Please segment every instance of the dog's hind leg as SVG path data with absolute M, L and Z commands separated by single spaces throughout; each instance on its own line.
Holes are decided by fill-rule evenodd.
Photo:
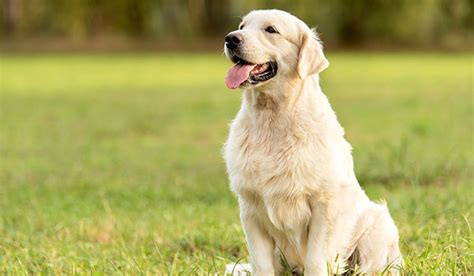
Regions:
M 398 231 L 391 217 L 387 208 L 384 204 L 374 204 L 374 206 L 369 209 L 369 214 L 373 219 L 365 232 L 358 241 L 356 248 L 353 254 L 357 255 L 355 261 L 360 273 L 386 272 L 392 275 L 398 275 L 400 269 L 403 264 L 403 261 L 399 247 L 399 238 Z

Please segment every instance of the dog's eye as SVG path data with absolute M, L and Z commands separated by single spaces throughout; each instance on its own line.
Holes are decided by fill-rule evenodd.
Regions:
M 266 32 L 271 33 L 278 33 L 278 31 L 273 28 L 274 27 L 268 26 L 265 30 Z
M 241 25 L 239 28 L 239 30 L 242 30 L 244 27 L 244 25 Z

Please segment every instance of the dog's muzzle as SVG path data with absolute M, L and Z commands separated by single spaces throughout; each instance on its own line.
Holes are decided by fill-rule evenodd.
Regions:
M 225 37 L 225 44 L 226 48 L 233 51 L 234 50 L 238 47 L 242 40 L 241 36 L 240 36 L 237 34 L 230 34 Z

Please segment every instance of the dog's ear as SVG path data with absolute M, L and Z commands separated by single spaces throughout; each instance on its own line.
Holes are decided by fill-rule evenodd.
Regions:
M 298 60 L 298 74 L 302 80 L 303 79 L 310 75 L 319 73 L 325 69 L 329 66 L 329 62 L 325 57 L 322 49 L 322 45 L 319 39 L 314 30 L 303 32 L 301 39 L 301 43 Z

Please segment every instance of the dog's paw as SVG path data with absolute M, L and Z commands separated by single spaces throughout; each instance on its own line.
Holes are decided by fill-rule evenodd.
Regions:
M 234 263 L 232 264 L 227 264 L 226 266 L 224 275 L 241 276 L 251 275 L 251 265 L 249 264 L 244 264 Z

